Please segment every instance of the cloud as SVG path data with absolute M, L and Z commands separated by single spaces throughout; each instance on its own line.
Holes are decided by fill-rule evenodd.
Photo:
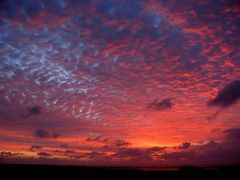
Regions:
M 109 142 L 108 141 L 108 139 L 103 137 L 102 135 L 99 135 L 95 137 L 89 137 L 85 140 L 90 142 L 93 141 L 103 143 Z
M 34 136 L 38 138 L 49 138 L 50 137 L 49 132 L 45 130 L 40 128 L 41 129 L 37 129 L 34 133 Z
M 179 149 L 188 149 L 191 145 L 191 143 L 187 142 L 185 142 L 178 146 Z
M 35 129 L 34 136 L 37 138 L 58 138 L 60 135 L 60 133 L 56 132 L 49 133 L 47 130 L 40 128 L 36 130 Z
M 215 149 L 219 149 L 220 147 L 220 143 L 215 142 L 217 141 L 212 140 L 210 141 L 208 141 L 208 142 L 204 144 L 199 146 L 200 147 L 203 149 L 207 150 L 208 149 L 212 150 Z
M 67 150 L 63 153 L 68 154 L 74 154 L 77 153 L 73 150 Z
M 63 151 L 61 151 L 57 149 L 57 150 L 52 151 L 55 153 L 63 153 Z
M 43 147 L 38 145 L 34 145 L 29 148 L 31 151 L 42 149 Z
M 114 156 L 119 158 L 122 159 L 127 159 L 131 158 L 129 159 L 142 160 L 150 160 L 152 159 L 151 154 L 146 152 L 145 150 L 137 148 L 121 148 L 123 149 L 119 149 L 115 155 L 114 153 Z
M 163 147 L 153 146 L 155 147 L 147 148 L 146 151 L 150 153 L 156 152 L 160 152 L 165 150 L 166 148 L 167 147 Z
M 219 92 L 216 97 L 209 101 L 208 104 L 209 106 L 213 106 L 216 105 L 221 107 L 224 108 L 228 107 L 232 105 L 237 102 L 237 101 L 240 97 L 240 80 L 236 80 L 228 84 L 221 90 Z
M 125 148 L 127 148 L 130 144 L 131 146 L 131 143 L 125 140 L 118 139 L 116 140 L 112 140 L 112 141 L 108 139 L 108 141 L 106 141 L 104 146 L 101 147 L 104 149 L 112 150 L 114 151 L 118 149 Z
M 20 114 L 22 118 L 23 117 L 28 117 L 41 114 L 42 112 L 41 113 L 42 107 L 40 106 L 32 106 L 34 107 L 27 108 L 27 111 Z
M 161 101 L 156 100 L 158 99 L 155 100 L 146 107 L 159 111 L 163 111 L 166 110 L 171 109 L 173 105 L 171 101 L 171 98 L 168 98 Z
M 178 152 L 166 153 L 161 156 L 163 159 L 168 160 L 173 160 L 177 161 L 181 160 L 192 159 L 196 157 L 196 153 L 191 151 L 192 152 L 188 152 L 182 151 L 184 152 Z
M 121 159 L 131 160 L 142 161 L 149 160 L 153 160 L 154 156 L 159 156 L 159 153 L 162 153 L 165 149 L 165 147 L 152 147 L 150 148 L 121 148 L 117 149 L 116 153 L 113 156 L 113 157 Z
M 212 92 L 216 90 L 221 82 L 231 82 L 239 73 L 240 62 L 237 49 L 239 33 L 238 28 L 239 17 L 237 13 L 236 3 L 223 2 L 225 3 L 187 1 L 179 4 L 176 0 L 161 1 L 125 0 L 45 0 L 39 1 L 25 0 L 6 0 L 1 2 L 0 9 L 1 16 L 0 25 L 0 120 L 1 144 L 6 143 L 6 151 L 13 149 L 11 144 L 23 150 L 28 142 L 27 148 L 44 140 L 44 149 L 60 148 L 63 157 L 66 146 L 58 147 L 63 143 L 71 145 L 69 149 L 74 149 L 78 157 L 86 155 L 77 152 L 103 151 L 122 154 L 126 154 L 129 159 L 145 157 L 157 158 L 161 152 L 161 147 L 143 148 L 135 148 L 152 142 L 171 144 L 177 140 L 181 143 L 185 141 L 184 137 L 190 137 L 193 144 L 187 148 L 187 144 L 178 145 L 170 151 L 166 147 L 166 152 L 179 151 L 194 151 L 196 141 L 204 137 L 208 140 L 211 136 L 218 137 L 219 133 L 215 134 L 209 132 L 213 127 L 218 128 L 223 123 L 229 119 L 232 125 L 239 124 L 239 113 L 238 106 L 234 106 L 231 111 L 210 116 L 209 120 L 218 117 L 218 122 L 204 122 L 209 109 L 201 105 L 207 102 L 203 99 L 210 99 Z M 230 132 L 226 134 L 225 144 L 229 149 L 234 149 Z M 203 148 L 208 151 L 216 148 L 215 155 L 220 145 L 215 142 Z M 59 132 L 54 132 L 53 128 L 61 129 L 66 136 L 58 141 L 52 139 L 60 136 Z M 93 136 L 88 137 L 92 132 L 105 135 L 103 137 Z M 31 132 L 36 138 L 28 137 Z M 44 150 L 35 148 L 36 153 Z M 20 113 L 26 114 L 25 119 Z M 103 144 L 108 148 L 102 149 Z M 176 101 L 170 97 L 177 97 Z M 26 155 L 32 155 L 27 151 Z
M 29 108 L 28 111 L 30 115 L 36 115 L 41 113 L 41 107 L 39 106 L 36 106 Z
M 70 147 L 66 144 L 60 144 L 60 147 L 66 149 L 68 149 Z
M 53 156 L 46 152 L 40 152 L 36 154 L 39 156 L 44 157 L 48 157 Z
M 226 138 L 229 140 L 238 140 L 240 143 L 240 128 L 230 128 L 232 129 L 228 129 L 224 131 L 226 134 Z
M 76 159 L 83 159 L 81 158 L 85 159 L 98 160 L 102 160 L 107 161 L 105 160 L 110 160 L 110 156 L 108 155 L 104 152 L 95 151 L 83 152 L 77 152 L 70 150 L 67 153 L 65 150 L 65 155 L 71 158 Z
M 11 158 L 17 156 L 22 154 L 20 153 L 15 153 L 6 151 L 2 151 L 1 153 L 0 151 L 0 159 Z
M 58 132 L 53 132 L 52 134 L 52 138 L 58 138 L 61 134 Z
M 226 138 L 221 141 L 217 141 L 211 140 L 202 144 L 194 144 L 185 149 L 177 148 L 172 148 L 176 150 L 173 152 L 167 152 L 161 155 L 160 155 L 164 162 L 169 163 L 174 163 L 180 165 L 220 165 L 239 164 L 240 160 L 239 156 L 240 154 L 239 150 L 240 146 L 239 139 L 239 129 L 230 129 L 226 131 L 223 132 L 226 133 Z
M 153 160 L 153 159 L 158 157 L 160 153 L 165 152 L 163 151 L 167 148 L 163 147 L 159 147 L 155 146 L 150 148 L 134 148 L 124 147 L 123 145 L 119 145 L 119 147 L 115 147 L 110 149 L 106 149 L 106 151 L 102 149 L 101 151 L 95 150 L 88 152 L 80 152 L 69 150 L 67 150 L 63 153 L 67 156 L 74 159 L 82 159 L 80 158 L 97 160 L 112 161 L 118 160 L 131 161 L 139 161 Z M 110 154 L 106 152 L 111 152 Z M 61 150 L 60 153 L 62 153 Z
M 124 140 L 123 140 L 117 139 L 119 140 L 115 140 L 112 145 L 115 147 L 120 148 L 124 148 L 130 145 L 130 143 Z
M 239 139 L 235 139 L 234 140 L 231 134 L 229 138 L 228 134 L 226 138 L 223 142 L 219 142 L 211 141 L 208 143 L 198 147 L 195 150 L 196 153 L 198 153 L 198 159 L 193 159 L 193 161 L 198 162 L 203 162 L 207 164 L 222 164 L 220 165 L 239 164 L 240 162 L 240 151 L 239 153 L 240 146 Z M 233 132 L 235 138 L 235 131 L 234 134 Z
M 101 160 L 99 159 L 107 160 L 108 158 L 109 157 L 105 154 L 107 153 L 95 151 L 91 151 L 93 152 L 86 153 L 85 156 L 91 159 L 96 160 Z
M 34 136 L 38 138 L 49 138 L 50 136 L 49 132 L 45 130 L 40 128 L 41 129 L 37 129 L 34 133 Z

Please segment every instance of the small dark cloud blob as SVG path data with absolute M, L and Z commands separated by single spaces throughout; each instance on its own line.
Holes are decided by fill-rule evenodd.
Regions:
M 130 143 L 124 140 L 119 140 L 121 139 L 114 141 L 113 146 L 117 147 L 118 148 L 125 148 L 129 146 L 130 144 Z
M 50 157 L 51 155 L 49 153 L 45 152 L 41 152 L 37 153 L 38 156 L 45 157 Z
M 57 132 L 53 132 L 51 133 L 44 129 L 40 128 L 36 130 L 35 129 L 34 136 L 37 138 L 58 138 L 60 135 L 61 134 Z
M 40 128 L 41 129 L 37 129 L 34 133 L 34 136 L 38 138 L 49 138 L 50 137 L 49 132 L 45 130 Z
M 102 143 L 106 143 L 108 140 L 108 139 L 103 137 L 102 135 L 99 135 L 94 137 L 89 137 L 85 140 L 90 142 L 93 141 Z
M 30 115 L 36 115 L 41 113 L 41 107 L 39 106 L 34 106 L 30 108 L 29 107 L 28 111 Z
M 29 148 L 31 151 L 42 149 L 43 147 L 38 145 L 34 145 Z
M 66 149 L 68 149 L 70 147 L 66 144 L 60 144 L 60 147 Z
M 179 149 L 188 149 L 191 145 L 191 143 L 187 142 L 182 143 L 180 146 L 179 144 Z
M 156 99 L 151 103 L 147 106 L 148 108 L 153 109 L 158 111 L 162 111 L 166 110 L 171 109 L 173 105 L 171 101 L 171 98 L 168 98 L 160 101 Z

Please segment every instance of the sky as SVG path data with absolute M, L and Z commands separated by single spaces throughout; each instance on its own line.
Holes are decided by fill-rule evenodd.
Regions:
M 160 166 L 202 165 L 207 166 L 240 164 L 240 55 L 240 8 L 238 0 L 182 0 L 180 4 L 178 0 L 38 0 L 0 0 L 0 7 L 0 163 L 66 164 L 104 166 Z

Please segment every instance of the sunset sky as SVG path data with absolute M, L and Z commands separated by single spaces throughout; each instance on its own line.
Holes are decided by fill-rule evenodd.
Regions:
M 0 0 L 0 163 L 73 164 L 77 165 L 166 166 L 195 165 L 232 165 L 240 163 L 240 16 L 239 0 L 90 0 Z

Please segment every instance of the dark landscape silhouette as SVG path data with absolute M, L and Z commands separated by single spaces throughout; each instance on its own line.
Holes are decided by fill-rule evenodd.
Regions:
M 133 167 L 105 167 L 83 166 L 72 166 L 50 165 L 33 165 L 11 164 L 1 164 L 0 167 L 1 177 L 15 178 L 14 177 L 25 179 L 47 179 L 51 178 L 58 179 L 62 178 L 71 179 L 97 178 L 113 178 L 117 179 L 122 178 L 157 178 L 181 178 L 188 179 L 196 178 L 194 179 L 209 178 L 219 178 L 238 179 L 240 176 L 240 166 L 233 166 L 211 167 L 183 166 L 178 168 L 174 167 L 173 168 L 169 168 Z

